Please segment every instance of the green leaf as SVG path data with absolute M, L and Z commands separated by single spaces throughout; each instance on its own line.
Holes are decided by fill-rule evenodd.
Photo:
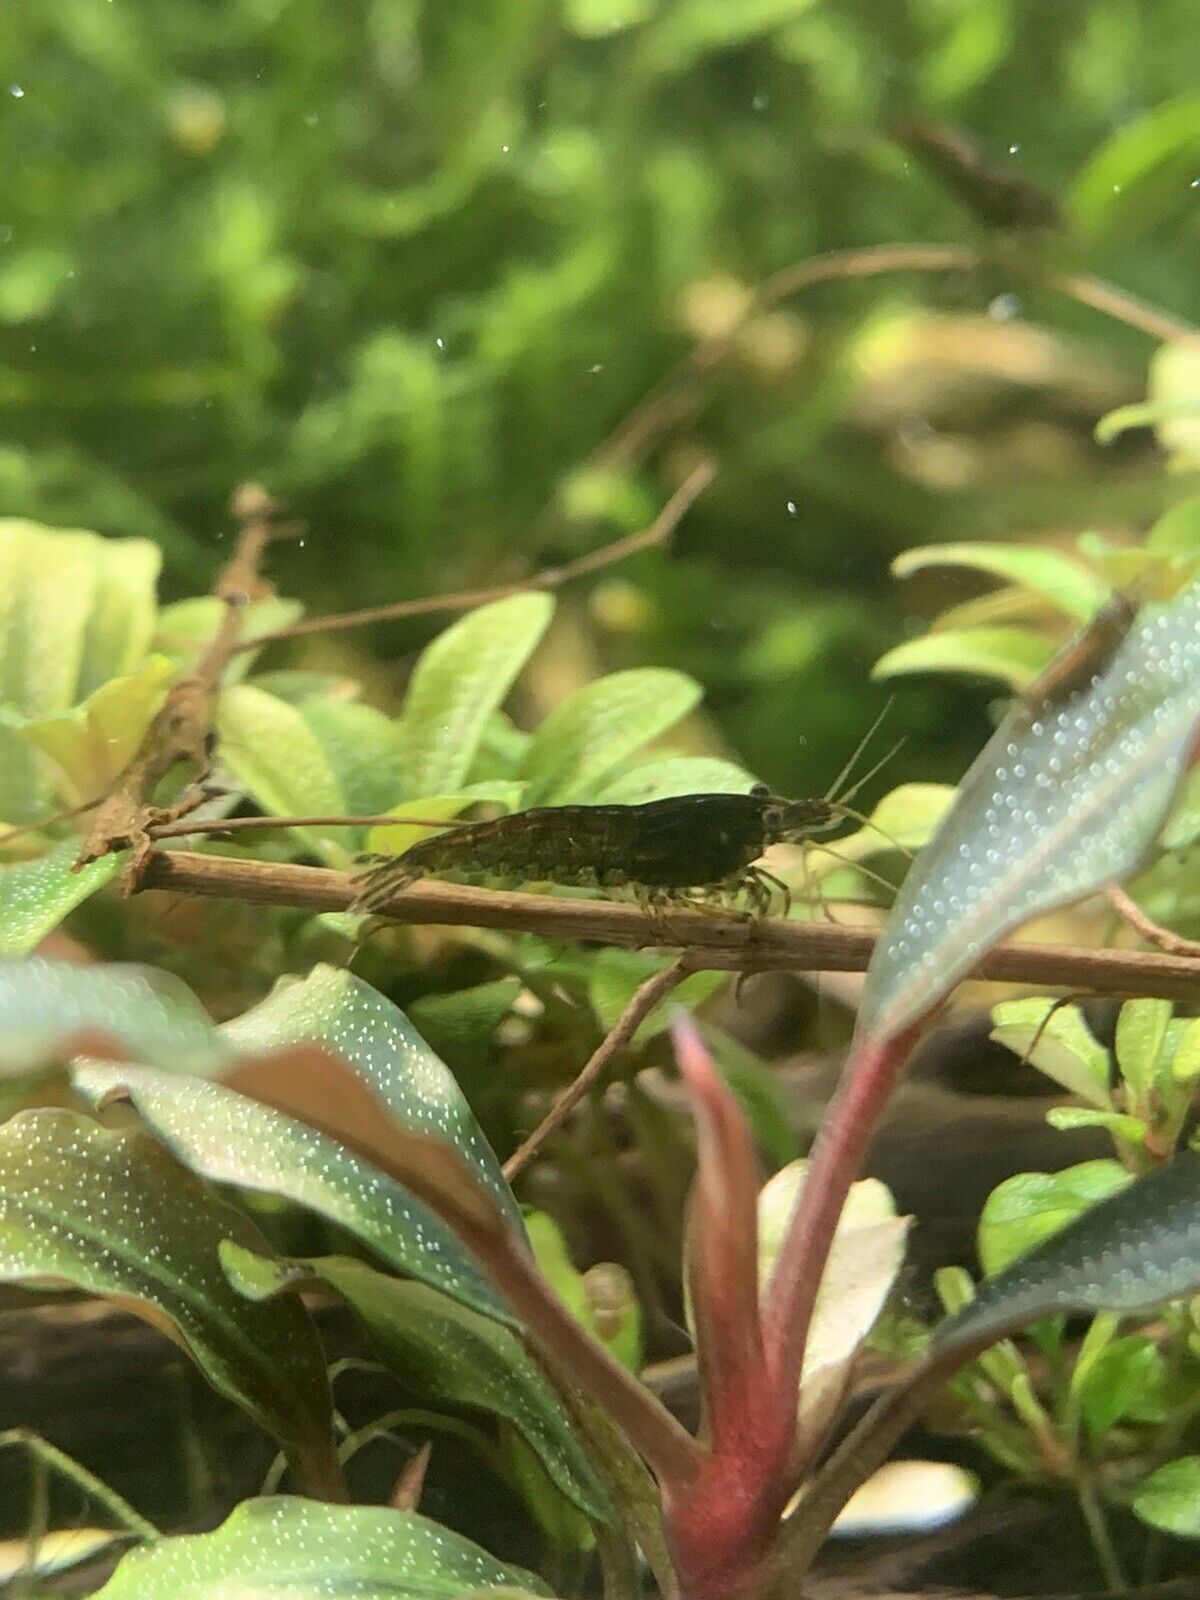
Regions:
M 0 957 L 12 958 L 29 954 L 54 930 L 71 911 L 117 875 L 126 858 L 123 852 L 101 857 L 77 872 L 72 871 L 79 852 L 79 840 L 73 837 L 61 841 L 42 857 L 0 865 Z
M 1186 1023 L 1180 1034 L 1171 1063 L 1172 1076 L 1176 1082 L 1191 1083 L 1200 1078 L 1200 1019 L 1194 1019 Z
M 497 1027 L 511 1012 L 522 987 L 519 978 L 502 978 L 464 989 L 424 996 L 408 1005 L 407 1015 L 434 1052 L 460 1068 L 464 1064 L 474 1064 L 485 1058 Z
M 537 1580 L 521 1570 L 501 1564 L 463 1537 L 417 1514 L 373 1506 L 337 1506 L 306 1499 L 275 1497 L 244 1502 L 213 1532 L 164 1539 L 128 1553 L 94 1600 L 229 1600 L 315 1600 L 316 1596 L 354 1596 L 356 1600 L 460 1600 L 478 1590 L 501 1600 L 503 1594 L 546 1593 Z
M 1200 1538 L 1200 1455 L 1180 1457 L 1156 1469 L 1137 1488 L 1132 1503 L 1135 1514 L 1149 1526 L 1181 1537 Z
M 1157 999 L 1129 1000 L 1122 1006 L 1118 1018 L 1115 1036 L 1115 1052 L 1122 1075 L 1139 1101 L 1161 1084 L 1164 1075 L 1162 1067 L 1168 1030 L 1173 1016 L 1173 1006 L 1170 1001 Z M 1165 1062 L 1167 1082 L 1170 1082 L 1170 1059 Z
M 526 781 L 523 805 L 561 804 L 590 797 L 595 786 L 638 749 L 661 735 L 695 707 L 702 693 L 697 683 L 680 673 L 663 669 L 637 668 L 603 677 L 581 687 L 553 709 L 536 730 L 519 773 Z
M 1054 1001 L 1042 998 L 1031 998 L 1001 1003 L 993 1008 L 991 1037 L 1056 1082 L 1101 1110 L 1110 1109 L 1110 1065 L 1108 1052 L 1095 1040 L 1077 1006 L 1056 1006 Z
M 1170 215 L 1182 215 L 1188 199 L 1188 187 L 1200 156 L 1200 97 L 1189 95 L 1167 100 L 1119 127 L 1093 155 L 1075 179 L 1069 203 L 1070 217 L 1081 231 L 1092 236 L 1119 236 L 1127 248 L 1157 222 Z
M 863 1036 L 888 1036 L 917 1021 L 972 969 L 995 943 L 1024 922 L 1088 895 L 1130 873 L 1156 841 L 1194 746 L 1200 690 L 1200 583 L 1193 583 L 1167 605 L 1147 605 L 1088 682 L 1073 688 L 1070 679 L 1039 708 L 1018 701 L 973 764 L 937 834 L 914 864 L 899 893 L 870 964 L 858 1015 Z
M 872 670 L 872 678 L 885 678 L 924 672 L 951 672 L 973 677 L 996 678 L 1018 691 L 1030 684 L 1045 667 L 1053 654 L 1053 647 L 1045 638 L 1025 628 L 996 626 L 934 632 L 895 647 L 883 655 Z
M 601 1263 L 581 1273 L 571 1260 L 561 1228 L 546 1212 L 529 1211 L 525 1219 L 529 1239 L 538 1267 L 564 1305 L 623 1366 L 636 1373 L 640 1370 L 643 1352 L 641 1310 L 626 1270 L 611 1263 Z
M 166 656 L 153 655 L 135 671 L 110 679 L 79 705 L 59 714 L 29 720 L 14 728 L 16 735 L 43 755 L 57 770 L 57 790 L 67 806 L 79 805 L 107 794 L 140 746 L 148 726 L 165 699 L 167 682 L 175 670 Z
M 220 695 L 216 716 L 220 758 L 268 816 L 339 815 L 346 813 L 346 800 L 323 747 L 301 710 L 251 685 L 233 685 Z M 296 829 L 322 858 L 343 866 L 349 859 L 351 851 L 342 835 L 348 830 Z
M 598 804 L 639 804 L 655 800 L 703 793 L 748 793 L 755 783 L 753 776 L 733 763 L 714 757 L 670 756 L 638 763 L 605 782 L 593 797 Z
M 208 1072 L 230 1063 L 233 1053 L 184 984 L 167 973 L 132 965 L 83 965 L 34 957 L 24 960 L 0 961 L 0 1071 L 25 1072 L 56 1064 L 82 1048 L 97 1048 L 97 1040 L 137 1061 L 165 1065 L 176 1071 Z
M 1037 546 L 979 542 L 952 542 L 907 550 L 892 562 L 892 572 L 901 579 L 932 566 L 964 567 L 1030 590 L 1050 601 L 1074 619 L 1085 623 L 1110 596 L 1111 588 L 1078 561 L 1058 551 Z
M 1166 556 L 1190 558 L 1200 557 L 1200 495 L 1192 495 L 1173 505 L 1155 522 L 1144 542 L 1144 549 L 1158 556 Z M 1200 404 L 1200 372 L 1193 392 Z
M 376 708 L 352 701 L 327 696 L 308 700 L 299 708 L 303 719 L 321 747 L 348 814 L 369 815 L 385 812 L 399 801 L 403 788 L 403 762 L 398 725 Z M 342 841 L 348 850 L 362 847 L 358 831 L 341 830 Z
M 983 1348 L 1016 1329 L 1056 1313 L 1112 1311 L 1123 1314 L 1142 1312 L 1195 1292 L 1200 1285 L 1200 1154 L 1185 1151 L 1147 1176 L 1122 1185 L 996 1275 L 983 1282 L 974 1301 L 939 1330 L 933 1345 L 934 1353 Z M 1116 1187 L 1114 1163 L 1102 1163 Z M 1047 1174 L 1022 1175 L 1045 1180 Z
M 290 1262 L 272 1261 L 231 1244 L 221 1252 L 226 1271 L 237 1290 L 258 1300 L 290 1288 L 328 1286 L 347 1302 L 366 1328 L 387 1369 L 426 1404 L 470 1407 L 511 1422 L 536 1454 L 559 1490 L 584 1512 L 600 1521 L 611 1521 L 611 1507 L 559 1401 L 517 1338 L 507 1329 L 422 1284 L 390 1277 L 357 1260 L 341 1256 Z
M 410 683 L 400 724 L 408 792 L 412 797 L 458 791 L 466 779 L 490 715 L 497 710 L 549 624 L 554 602 L 545 594 L 525 594 L 492 603 L 467 614 L 446 630 L 423 652 Z
M 152 1069 L 90 1061 L 75 1068 L 76 1085 L 96 1099 L 124 1089 L 143 1117 L 186 1164 L 209 1179 L 286 1197 L 334 1221 L 396 1268 L 491 1316 L 508 1320 L 493 1291 L 447 1226 L 397 1184 L 362 1159 L 291 1118 L 218 1085 Z M 382 1099 L 402 1127 L 437 1136 L 455 1147 L 516 1229 L 521 1226 L 518 1209 L 496 1160 L 455 1081 L 398 1008 L 351 973 L 319 965 L 302 981 L 284 977 L 262 1004 L 219 1030 L 226 1052 L 260 1053 L 303 1040 L 326 1045 Z
M 609 948 L 597 951 L 589 964 L 588 997 L 604 1031 L 611 1029 L 628 1006 L 638 988 L 658 971 L 670 963 L 666 960 L 634 951 Z M 682 1006 L 693 1009 L 712 996 L 727 979 L 727 974 L 707 971 L 691 974 L 675 987 L 666 998 L 651 1010 L 639 1025 L 630 1043 L 636 1048 L 667 1028 L 674 1007 Z
M 1141 1335 L 1132 1335 L 1110 1342 L 1090 1364 L 1078 1391 L 1081 1416 L 1090 1433 L 1097 1439 L 1132 1412 L 1143 1393 L 1162 1384 L 1164 1362 L 1153 1340 Z
M 997 1273 L 1070 1223 L 1095 1204 L 1122 1190 L 1131 1181 L 1128 1173 L 1115 1160 L 1099 1159 L 1075 1165 L 1057 1173 L 1022 1173 L 1004 1181 L 990 1194 L 981 1214 L 978 1231 L 978 1247 L 981 1261 L 987 1273 Z
M 114 1298 L 167 1333 L 190 1355 L 216 1389 L 246 1410 L 284 1446 L 292 1460 L 316 1469 L 327 1483 L 332 1470 L 332 1408 L 319 1339 L 299 1300 L 290 1296 L 266 1307 L 249 1304 L 231 1289 L 217 1254 L 222 1241 L 231 1238 L 247 1249 L 266 1250 L 266 1242 L 244 1214 L 219 1199 L 152 1140 L 136 1130 L 111 1131 L 69 1111 L 43 1110 L 18 1114 L 0 1128 L 0 1276 L 8 1281 L 64 1284 Z

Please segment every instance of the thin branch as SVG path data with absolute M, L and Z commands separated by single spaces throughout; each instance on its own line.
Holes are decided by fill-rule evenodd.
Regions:
M 152 797 L 158 785 L 180 762 L 188 765 L 196 779 L 207 770 L 214 698 L 224 672 L 238 645 L 246 604 L 270 592 L 259 573 L 268 544 L 299 531 L 296 525 L 279 522 L 279 507 L 256 485 L 246 484 L 235 493 L 232 509 L 241 526 L 234 553 L 217 578 L 213 593 L 225 604 L 219 627 L 191 673 L 173 683 L 135 753 L 109 792 L 100 802 L 75 864 L 77 868 L 119 849 L 132 847 L 133 854 L 125 870 L 126 888 L 134 887 L 150 853 L 149 825 L 181 818 L 200 803 L 204 796 L 194 788 L 169 807 L 155 807 Z
M 1127 892 L 1118 886 L 1113 886 L 1105 891 L 1105 897 L 1117 915 L 1144 939 L 1167 954 L 1200 958 L 1200 942 L 1183 937 L 1158 924 L 1146 915 Z
M 631 1041 L 639 1026 L 661 1000 L 687 976 L 691 969 L 687 956 L 682 956 L 669 966 L 652 975 L 637 989 L 623 1012 L 574 1080 L 558 1097 L 542 1121 L 509 1158 L 503 1169 L 505 1178 L 511 1183 L 535 1158 L 545 1143 L 564 1123 L 595 1086 L 614 1057 Z
M 683 950 L 695 970 L 865 971 L 877 938 L 873 930 L 823 923 L 806 923 L 673 909 L 669 929 L 632 903 L 492 890 L 422 880 L 394 894 L 385 906 L 385 915 L 402 923 L 487 928 L 631 948 L 662 947 Z M 1025 943 L 999 945 L 983 956 L 973 978 L 1124 996 L 1194 1000 L 1200 981 L 1200 961 L 1160 953 Z M 153 853 L 142 876 L 141 887 L 319 911 L 348 911 L 361 887 L 358 878 L 332 869 L 173 850 Z
M 886 244 L 825 253 L 784 268 L 760 284 L 733 327 L 701 341 L 627 416 L 588 459 L 592 468 L 615 467 L 639 459 L 666 431 L 696 414 L 707 396 L 702 381 L 732 353 L 747 323 L 804 290 L 828 282 L 858 280 L 901 272 L 968 273 L 999 265 L 1012 272 L 1015 264 L 988 251 L 951 245 L 918 242 Z M 1155 308 L 1107 281 L 1086 275 L 1017 268 L 1017 274 L 1165 343 L 1197 334 L 1194 325 Z
M 405 600 L 344 613 L 315 617 L 241 641 L 234 651 L 257 650 L 270 643 L 415 616 L 465 611 L 490 602 L 533 591 L 555 590 L 577 578 L 591 574 L 645 550 L 665 544 L 688 510 L 715 478 L 716 466 L 707 460 L 698 464 L 668 500 L 649 527 L 563 565 L 546 568 L 526 579 L 482 589 Z

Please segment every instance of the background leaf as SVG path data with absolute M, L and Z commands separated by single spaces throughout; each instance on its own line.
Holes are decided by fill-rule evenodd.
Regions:
M 871 675 L 876 678 L 890 678 L 914 673 L 945 672 L 997 679 L 1016 691 L 1024 688 L 1036 678 L 1051 658 L 1053 647 L 1048 641 L 1024 628 L 995 626 L 938 631 L 903 643 L 886 652 L 875 664 Z
M 220 695 L 216 716 L 220 758 L 268 816 L 341 815 L 347 811 L 346 801 L 322 743 L 300 710 L 252 685 L 233 685 Z M 348 830 L 296 829 L 320 856 L 342 866 L 351 853 L 342 835 Z
M 537 728 L 522 763 L 519 775 L 527 782 L 522 805 L 563 804 L 589 797 L 594 786 L 637 750 L 666 731 L 696 706 L 701 694 L 699 685 L 681 673 L 644 667 L 612 674 L 584 685 L 557 705 Z
M 487 720 L 500 705 L 550 622 L 554 603 L 548 595 L 536 593 L 516 596 L 477 608 L 450 626 L 423 652 L 410 683 L 400 723 L 408 794 L 412 797 L 458 791 L 468 776 Z
M 1076 620 L 1086 622 L 1109 597 L 1112 589 L 1077 560 L 1056 550 L 1027 545 L 974 542 L 951 542 L 906 550 L 892 562 L 892 572 L 901 579 L 932 566 L 964 567 L 1031 590 Z
M 353 1595 L 358 1600 L 461 1600 L 465 1593 L 511 1591 L 538 1594 L 547 1592 L 531 1575 L 502 1564 L 459 1535 L 415 1513 L 373 1506 L 334 1506 L 307 1500 L 276 1497 L 243 1502 L 215 1532 L 165 1539 L 127 1554 L 95 1600 L 212 1600 L 218 1593 L 222 1600 L 313 1600 L 314 1595 Z
M 979 1256 L 986 1272 L 996 1274 L 1085 1212 L 1091 1206 L 1124 1188 L 1131 1181 L 1129 1173 L 1114 1159 L 1096 1159 L 1053 1173 L 1030 1172 L 1017 1174 L 998 1185 L 989 1196 L 982 1211 L 978 1227 Z

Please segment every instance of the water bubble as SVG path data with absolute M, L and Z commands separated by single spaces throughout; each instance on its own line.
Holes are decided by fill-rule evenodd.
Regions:
M 444 350 L 444 339 L 439 336 L 435 338 L 435 345 L 440 350 Z
M 1010 155 L 1016 155 L 1019 151 L 1020 147 L 1019 143 L 1011 143 L 1008 148 Z
M 304 118 L 305 124 L 310 127 L 316 127 L 319 121 L 319 115 L 315 112 L 308 112 Z
M 987 315 L 994 320 L 1003 321 L 1012 320 L 1020 314 L 1022 307 L 1021 302 L 1015 294 L 1009 293 L 1002 293 L 994 298 L 987 307 Z
M 9 85 L 9 92 L 12 97 L 19 99 L 25 97 L 25 89 L 19 84 L 14 83 Z
M 755 112 L 762 112 L 769 106 L 769 98 L 766 94 L 758 93 L 752 98 L 752 106 Z
M 787 503 L 787 510 L 789 515 L 796 515 L 797 511 L 797 504 L 793 501 L 789 500 Z

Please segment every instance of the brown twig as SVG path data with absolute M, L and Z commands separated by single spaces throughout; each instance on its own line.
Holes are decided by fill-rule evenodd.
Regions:
M 198 779 L 208 767 L 213 700 L 226 666 L 237 648 L 245 605 L 269 592 L 258 571 L 267 546 L 277 538 L 295 535 L 297 526 L 279 522 L 279 507 L 257 486 L 246 484 L 234 494 L 232 511 L 242 524 L 234 553 L 215 582 L 214 593 L 226 606 L 219 627 L 192 672 L 172 685 L 134 755 L 109 794 L 100 801 L 76 862 L 77 869 L 115 850 L 133 848 L 124 876 L 126 890 L 135 886 L 151 852 L 150 828 L 154 823 L 165 824 L 182 817 L 202 802 L 204 795 L 194 788 L 169 807 L 155 807 L 152 796 L 158 784 L 177 765 L 184 762 Z
M 673 910 L 669 926 L 630 903 L 490 890 L 423 880 L 393 894 L 384 914 L 403 923 L 486 928 L 630 948 L 658 946 L 683 950 L 695 970 L 865 971 L 877 934 L 857 927 Z M 1200 961 L 1159 953 L 1027 943 L 999 945 L 984 956 L 972 976 L 984 980 L 1129 996 L 1195 1001 L 1200 992 Z M 325 868 L 172 850 L 151 855 L 140 886 L 203 896 L 321 911 L 348 911 L 361 886 L 353 875 Z
M 901 272 L 966 273 L 1001 264 L 997 254 L 977 249 L 933 243 L 893 243 L 825 253 L 782 269 L 760 285 L 733 326 L 700 342 L 623 420 L 590 457 L 589 466 L 598 469 L 627 464 L 641 457 L 665 431 L 694 415 L 706 399 L 702 380 L 732 353 L 746 324 L 800 292 L 823 283 L 854 280 Z M 1028 272 L 1032 281 L 1163 342 L 1193 336 L 1199 331 L 1191 324 L 1147 304 L 1107 281 L 1070 272 Z M 1004 266 L 1012 272 L 1014 263 L 1005 259 Z
M 1105 891 L 1105 897 L 1117 915 L 1145 940 L 1167 954 L 1200 958 L 1200 942 L 1183 937 L 1156 923 L 1141 909 L 1127 892 L 1118 886 L 1112 886 Z
M 665 544 L 692 504 L 712 482 L 716 472 L 715 464 L 706 460 L 698 464 L 675 491 L 651 524 L 646 528 L 563 565 L 546 568 L 524 580 L 480 589 L 404 600 L 349 612 L 311 618 L 243 641 L 233 651 L 257 649 L 269 643 L 417 616 L 463 611 L 518 594 L 534 591 L 556 590 L 572 580 L 608 567 L 639 552 Z
M 662 999 L 685 978 L 692 969 L 686 956 L 681 956 L 669 966 L 655 973 L 636 990 L 626 1008 L 574 1080 L 556 1099 L 545 1117 L 504 1164 L 503 1174 L 510 1183 L 531 1163 L 548 1139 L 558 1130 L 597 1083 L 612 1060 L 632 1039 L 642 1022 Z

